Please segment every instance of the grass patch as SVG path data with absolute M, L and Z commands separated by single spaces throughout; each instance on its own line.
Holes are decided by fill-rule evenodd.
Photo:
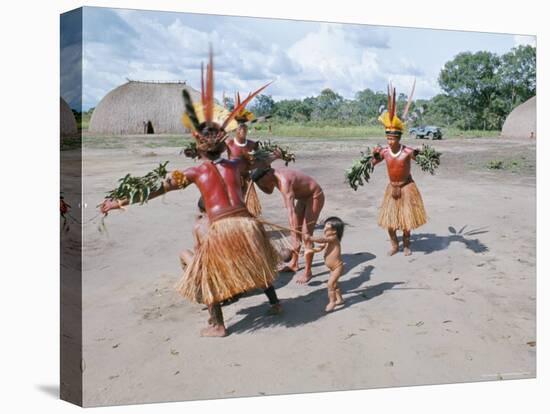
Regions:
M 269 124 L 260 124 L 251 127 L 251 134 L 271 134 L 275 136 L 311 138 L 373 138 L 380 137 L 384 135 L 382 126 L 374 125 L 352 126 L 338 126 L 322 125 L 300 124 L 272 124 L 269 132 Z M 447 128 L 443 127 L 443 139 L 450 137 L 471 139 L 472 138 L 499 137 L 500 131 L 493 131 L 473 130 L 465 131 L 451 127 Z M 404 134 L 404 137 L 410 137 L 407 129 Z
M 491 160 L 486 164 L 486 168 L 490 170 L 505 170 L 516 173 L 530 168 L 535 166 L 533 164 L 528 162 L 526 156 L 521 156 L 518 158 L 514 158 L 499 160 Z

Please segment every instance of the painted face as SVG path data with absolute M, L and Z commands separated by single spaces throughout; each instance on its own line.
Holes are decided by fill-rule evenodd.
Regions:
M 398 135 L 387 134 L 386 137 L 388 144 L 390 147 L 395 148 L 399 146 L 401 137 Z
M 245 125 L 240 125 L 237 130 L 237 135 L 236 133 L 237 138 L 240 142 L 244 142 L 247 136 L 248 127 Z

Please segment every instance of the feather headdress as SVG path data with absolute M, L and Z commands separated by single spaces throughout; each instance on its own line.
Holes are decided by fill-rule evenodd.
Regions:
M 254 114 L 250 111 L 243 107 L 241 111 L 235 115 L 235 119 L 239 124 L 243 124 L 251 121 L 255 119 L 255 118 Z M 235 98 L 235 107 L 240 106 L 241 103 L 240 96 L 239 92 L 237 92 Z
M 396 89 L 390 84 L 388 87 L 388 99 L 387 110 L 383 114 L 379 116 L 378 120 L 384 125 L 386 134 L 395 135 L 401 135 L 404 128 L 404 122 L 396 115 Z M 416 79 L 413 86 L 403 113 L 402 117 L 405 121 L 411 104 L 415 88 Z
M 206 68 L 206 80 L 203 66 L 201 65 L 201 101 L 193 103 L 189 92 L 183 89 L 183 96 L 185 111 L 182 117 L 182 122 L 184 126 L 192 131 L 193 136 L 197 141 L 197 149 L 208 152 L 222 152 L 225 140 L 228 132 L 237 128 L 236 116 L 244 110 L 246 106 L 253 98 L 267 87 L 270 83 L 265 85 L 254 92 L 249 94 L 245 100 L 241 102 L 239 101 L 231 112 L 214 102 L 214 89 L 213 56 L 212 49 L 210 49 L 209 58 L 209 62 Z

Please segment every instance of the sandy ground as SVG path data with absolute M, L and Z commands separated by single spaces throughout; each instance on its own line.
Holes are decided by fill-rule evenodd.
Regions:
M 413 256 L 386 256 L 390 240 L 375 222 L 387 178 L 384 164 L 376 169 L 371 183 L 355 192 L 344 184 L 343 171 L 364 147 L 384 140 L 347 140 L 315 142 L 281 138 L 276 141 L 290 144 L 299 159 L 294 166 L 315 177 L 325 190 L 326 202 L 322 217 L 338 215 L 348 224 L 343 241 L 345 272 L 340 282 L 346 305 L 335 313 L 325 314 L 327 271 L 319 255 L 314 262 L 314 279 L 306 286 L 297 285 L 288 273 L 279 276 L 275 286 L 285 308 L 282 316 L 267 316 L 268 304 L 262 292 L 254 293 L 223 309 L 230 335 L 224 339 L 200 338 L 198 334 L 208 318 L 202 306 L 184 301 L 172 288 L 181 274 L 178 259 L 179 250 L 192 247 L 191 231 L 198 192 L 193 187 L 107 217 L 108 236 L 98 232 L 95 206 L 125 173 L 144 174 L 166 159 L 171 166 L 186 167 L 194 162 L 178 155 L 179 147 L 148 148 L 136 139 L 110 149 L 86 148 L 83 155 L 85 212 L 83 278 L 84 404 L 88 406 L 280 394 L 534 377 L 536 362 L 535 325 L 535 143 L 500 139 L 447 139 L 433 143 L 443 154 L 441 168 L 435 176 L 423 173 L 415 165 L 412 173 L 421 191 L 431 221 L 413 234 Z M 261 195 L 266 220 L 287 224 L 280 194 Z M 511 168 L 487 170 L 487 162 L 501 159 Z M 410 139 L 409 145 L 421 144 Z

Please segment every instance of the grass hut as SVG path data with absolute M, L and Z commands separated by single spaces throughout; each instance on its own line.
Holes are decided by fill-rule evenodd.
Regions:
M 508 116 L 505 121 L 501 132 L 501 136 L 509 138 L 536 138 L 536 96 L 529 99 L 514 109 Z
M 99 103 L 94 110 L 90 122 L 89 128 L 90 132 L 102 135 L 149 134 L 180 134 L 186 132 L 181 122 L 181 118 L 184 112 L 182 90 L 187 89 L 194 100 L 200 99 L 200 94 L 183 82 L 156 82 L 130 81 L 110 91 Z
M 67 103 L 64 99 L 60 97 L 60 132 L 61 138 L 69 137 L 73 137 L 79 134 L 78 133 L 77 124 L 73 113 L 71 109 Z

